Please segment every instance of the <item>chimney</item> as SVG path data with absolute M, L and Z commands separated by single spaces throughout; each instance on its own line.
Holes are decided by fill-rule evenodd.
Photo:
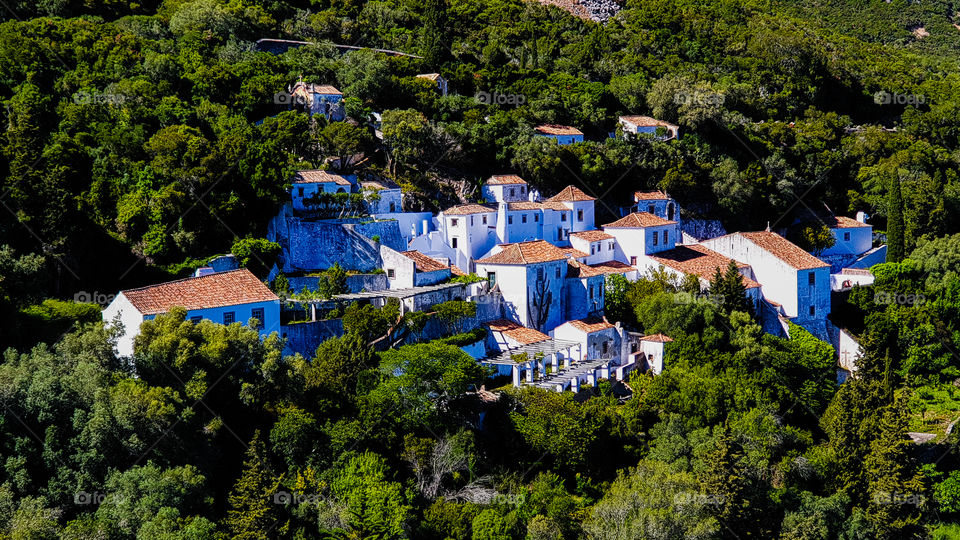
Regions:
M 857 221 L 862 223 L 866 223 L 866 221 L 869 217 L 866 213 L 862 211 L 858 211 L 856 215 L 856 219 Z

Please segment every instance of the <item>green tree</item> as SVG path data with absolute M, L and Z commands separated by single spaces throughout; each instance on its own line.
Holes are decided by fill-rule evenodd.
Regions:
M 278 537 L 284 533 L 288 525 L 283 522 L 277 506 L 273 501 L 280 485 L 280 480 L 270 472 L 264 445 L 260 438 L 260 432 L 256 431 L 247 450 L 243 472 L 233 487 L 229 496 L 229 508 L 223 525 L 233 539 L 265 540 Z
M 230 251 L 234 255 L 241 266 L 246 267 L 259 277 L 265 277 L 275 263 L 275 259 L 281 253 L 281 247 L 278 243 L 272 242 L 262 238 L 249 238 L 237 239 L 233 244 Z
M 906 246 L 903 200 L 901 189 L 901 184 L 899 176 L 890 177 L 887 198 L 887 249 L 886 262 L 899 262 L 904 259 Z

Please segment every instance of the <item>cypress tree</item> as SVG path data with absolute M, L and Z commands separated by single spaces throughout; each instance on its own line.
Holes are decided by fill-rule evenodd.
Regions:
M 247 450 L 243 473 L 234 486 L 229 496 L 229 508 L 225 521 L 225 526 L 231 539 L 254 540 L 266 540 L 279 537 L 285 532 L 286 526 L 281 526 L 280 508 L 274 499 L 280 484 L 279 479 L 270 472 L 266 459 L 266 450 L 257 430 Z
M 905 255 L 905 229 L 903 213 L 903 202 L 899 175 L 891 179 L 887 195 L 887 251 L 886 262 L 898 262 L 902 261 Z

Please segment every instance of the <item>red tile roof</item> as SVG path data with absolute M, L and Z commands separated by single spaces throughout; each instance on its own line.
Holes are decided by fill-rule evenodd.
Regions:
M 481 213 L 492 213 L 496 212 L 496 208 L 487 205 L 472 203 L 465 204 L 457 205 L 443 211 L 443 214 L 448 216 L 467 215 Z
M 564 248 L 558 248 L 562 251 L 569 257 L 576 258 L 584 258 L 589 256 L 589 254 L 577 249 L 570 247 Z
M 537 133 L 545 135 L 584 135 L 581 131 L 575 127 L 556 124 L 543 124 L 545 125 L 536 126 L 534 129 Z
M 495 264 L 522 265 L 568 259 L 568 255 L 562 250 L 543 240 L 533 241 L 501 245 L 502 250 L 495 254 L 483 258 L 477 261 L 478 264 Z
M 433 258 L 415 250 L 401 252 L 406 257 L 414 261 L 416 270 L 420 272 L 430 272 L 448 269 L 450 267 Z
M 539 203 L 535 202 L 522 201 L 520 202 L 513 202 L 507 203 L 507 209 L 513 211 L 521 211 L 538 210 L 542 210 L 543 206 Z
M 487 179 L 485 183 L 488 185 L 502 185 L 525 184 L 527 182 L 517 175 L 509 174 L 507 175 L 494 175 Z
M 700 245 L 681 245 L 669 250 L 663 251 L 649 257 L 662 265 L 686 274 L 691 274 L 707 280 L 712 278 L 718 267 L 723 274 L 732 259 Z M 759 287 L 760 284 L 744 275 L 743 281 L 747 289 Z M 744 263 L 735 261 L 738 268 L 749 267 Z
M 632 115 L 630 116 L 620 116 L 619 120 L 627 122 L 639 127 L 639 126 L 648 127 L 657 127 L 659 126 L 671 128 L 677 128 L 678 126 L 674 124 L 648 116 L 636 115 Z
M 548 199 L 549 202 L 568 202 L 591 201 L 595 200 L 595 198 L 587 194 L 577 187 L 570 185 L 563 189 L 556 195 Z
M 300 89 L 302 89 L 310 93 L 313 93 L 327 95 L 343 95 L 338 89 L 331 85 L 322 85 L 309 83 L 305 83 L 301 81 L 294 86 L 294 92 Z
M 823 219 L 827 227 L 835 229 L 846 228 L 858 228 L 871 227 L 871 225 L 861 222 L 849 217 L 843 216 L 831 216 Z
M 344 176 L 323 170 L 306 170 L 297 172 L 294 176 L 292 183 L 334 183 L 338 185 L 344 185 L 349 186 L 353 184 Z
M 659 334 L 654 334 L 642 337 L 641 341 L 655 342 L 664 343 L 669 342 L 673 342 L 673 339 L 661 333 L 657 333 Z
M 582 319 L 567 321 L 570 325 L 586 333 L 590 333 L 600 331 L 611 328 L 615 328 L 615 325 L 608 322 L 605 318 L 594 316 Z
M 768 252 L 795 269 L 804 270 L 831 266 L 797 246 L 776 233 L 767 231 L 758 232 L 743 232 L 734 234 L 741 235 L 762 249 Z
M 635 268 L 619 261 L 612 261 L 591 265 L 584 264 L 571 259 L 568 263 L 568 268 L 567 277 L 576 278 L 586 278 L 616 273 L 621 274 L 632 272 Z
M 491 332 L 497 332 L 501 333 L 517 342 L 521 345 L 528 345 L 534 343 L 545 341 L 551 338 L 547 335 L 534 329 L 525 327 L 515 322 L 504 319 L 498 319 L 485 324 Z
M 636 203 L 642 200 L 669 200 L 670 197 L 662 191 L 658 190 L 654 191 L 636 191 L 634 194 L 634 199 Z
M 590 242 L 614 239 L 615 237 L 601 230 L 591 230 L 587 231 L 583 231 L 571 233 L 570 236 Z
M 144 315 L 153 315 L 167 312 L 173 307 L 178 306 L 192 310 L 231 306 L 270 301 L 279 301 L 278 297 L 246 268 L 194 277 L 120 292 Z
M 658 226 L 672 225 L 678 222 L 664 219 L 647 212 L 635 212 L 611 223 L 602 226 L 605 228 L 642 228 Z

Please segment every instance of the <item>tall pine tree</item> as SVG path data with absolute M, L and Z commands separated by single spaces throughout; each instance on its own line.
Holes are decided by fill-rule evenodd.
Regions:
M 887 251 L 886 262 L 898 262 L 902 261 L 905 255 L 905 226 L 903 214 L 903 201 L 899 176 L 894 176 L 890 181 L 887 196 Z
M 243 473 L 234 486 L 229 497 L 229 508 L 225 521 L 225 526 L 231 539 L 240 540 L 265 540 L 281 537 L 286 531 L 288 524 L 281 524 L 280 506 L 275 502 L 274 498 L 280 485 L 280 479 L 270 472 L 266 459 L 266 450 L 257 430 L 248 448 Z
M 423 25 L 421 31 L 421 51 L 424 61 L 424 65 L 432 69 L 438 69 L 444 57 L 444 53 L 448 46 L 444 40 L 446 33 L 446 0 L 427 0 L 424 10 L 423 19 Z

